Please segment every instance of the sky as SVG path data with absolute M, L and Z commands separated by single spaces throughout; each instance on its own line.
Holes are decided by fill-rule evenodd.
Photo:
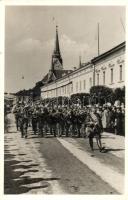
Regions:
M 124 41 L 125 41 L 125 32 L 123 26 L 125 27 L 125 7 L 121 6 L 51 6 L 6 6 L 5 19 L 5 92 L 16 92 L 23 89 L 33 88 L 36 82 L 40 81 L 50 69 L 51 61 L 51 56 L 54 48 L 55 38 L 55 33 L 56 23 L 58 26 L 59 37 L 61 54 L 63 59 L 63 65 L 64 69 L 72 69 L 79 66 L 79 56 L 81 55 L 82 62 L 84 63 L 97 56 L 98 52 L 97 43 L 97 25 L 99 22 L 99 30 L 100 54 L 114 47 Z M 22 79 L 23 75 L 25 79 Z

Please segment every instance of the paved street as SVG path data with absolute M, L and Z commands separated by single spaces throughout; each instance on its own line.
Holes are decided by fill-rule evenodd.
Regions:
M 95 143 L 94 153 L 91 152 L 89 146 L 88 139 L 80 138 L 65 138 L 67 137 L 56 138 L 49 136 L 41 138 L 33 134 L 31 127 L 28 132 L 28 139 L 21 138 L 20 132 L 17 132 L 15 127 L 13 114 L 8 115 L 10 125 L 9 123 L 8 131 L 5 132 L 5 173 L 4 171 L 5 185 L 4 183 L 5 188 L 4 193 L 7 194 L 21 194 L 25 193 L 36 194 L 118 194 L 123 192 L 124 170 L 124 137 L 120 136 L 116 136 L 113 134 L 103 133 L 102 140 L 103 144 L 106 148 L 105 153 L 100 153 Z

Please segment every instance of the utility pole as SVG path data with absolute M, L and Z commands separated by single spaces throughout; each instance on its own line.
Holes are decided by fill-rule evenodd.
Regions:
M 122 18 L 120 17 L 121 24 L 123 28 L 125 34 L 125 28 Z
M 79 67 L 80 69 L 82 65 L 81 62 L 81 54 L 79 57 Z

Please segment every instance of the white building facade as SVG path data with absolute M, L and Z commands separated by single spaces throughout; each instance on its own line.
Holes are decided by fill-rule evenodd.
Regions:
M 47 83 L 43 86 L 41 88 L 41 96 L 43 99 L 57 97 L 61 96 L 65 96 L 69 97 L 73 94 L 80 93 L 89 93 L 90 89 L 92 86 L 103 85 L 111 88 L 114 89 L 118 87 L 123 87 L 125 84 L 125 41 L 117 46 L 93 59 L 89 62 L 85 64 L 84 64 L 79 68 L 71 72 L 70 72 L 64 76 L 49 83 Z
M 125 80 L 125 43 L 121 43 L 121 44 L 110 50 L 101 55 L 96 58 L 95 57 L 92 61 L 94 65 L 95 69 L 95 85 L 103 85 L 109 87 L 113 89 L 119 87 L 123 87 L 125 83 L 124 84 Z

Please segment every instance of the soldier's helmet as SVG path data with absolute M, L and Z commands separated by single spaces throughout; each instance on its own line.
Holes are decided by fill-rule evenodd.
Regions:
M 49 111 L 48 110 L 47 107 L 44 107 L 43 110 L 45 113 Z
M 62 112 L 62 109 L 60 108 L 57 110 L 60 112 Z
M 57 111 L 54 109 L 53 108 L 52 113 L 55 113 Z

